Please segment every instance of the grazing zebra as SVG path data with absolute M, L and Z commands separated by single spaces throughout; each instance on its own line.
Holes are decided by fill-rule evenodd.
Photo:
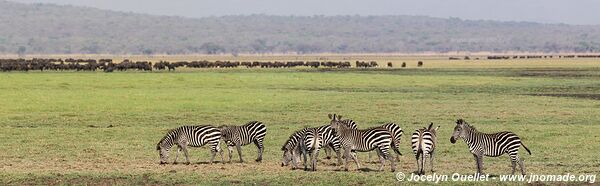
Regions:
M 300 130 L 293 133 L 284 144 L 281 149 L 283 152 L 283 158 L 281 166 L 287 166 L 289 162 L 292 162 L 292 170 L 296 169 L 297 167 L 297 163 L 299 160 L 299 154 L 301 154 L 300 144 L 303 143 L 304 138 L 303 137 L 307 129 L 306 128 L 301 130 Z
M 242 163 L 244 162 L 242 157 L 241 146 L 248 145 L 246 144 L 254 143 L 258 149 L 258 158 L 254 161 L 261 162 L 262 160 L 262 156 L 264 149 L 263 141 L 265 137 L 267 131 L 266 126 L 261 122 L 255 121 L 251 121 L 241 126 L 220 126 L 222 140 L 228 145 L 229 159 L 230 163 L 232 158 L 233 147 L 235 146 L 239 155 L 240 161 Z
M 515 174 L 516 164 L 518 162 L 522 174 L 525 175 L 525 168 L 518 155 L 518 151 L 521 145 L 531 155 L 530 150 L 525 146 L 517 135 L 511 132 L 506 131 L 490 134 L 483 133 L 478 131 L 472 126 L 467 123 L 462 119 L 458 119 L 452 136 L 450 139 L 451 143 L 455 143 L 457 139 L 462 138 L 468 146 L 476 161 L 477 167 L 477 173 L 482 174 L 483 164 L 483 156 L 497 157 L 506 153 L 509 155 L 512 163 L 512 174 Z
M 318 153 L 323 143 L 323 140 L 319 132 L 319 128 L 308 128 L 305 132 L 303 138 L 303 142 L 305 143 L 301 143 L 301 148 L 304 159 L 304 170 L 308 170 L 307 167 L 307 153 L 310 157 L 311 163 L 311 167 L 312 171 L 316 171 L 316 169 Z
M 159 152 L 160 158 L 160 164 L 165 164 L 168 160 L 170 148 L 174 145 L 178 147 L 174 164 L 177 164 L 178 155 L 181 150 L 183 150 L 186 160 L 186 164 L 190 164 L 188 153 L 187 146 L 196 147 L 200 147 L 207 144 L 210 146 L 211 152 L 211 156 L 210 163 L 212 163 L 214 159 L 216 152 L 219 152 L 221 156 L 221 160 L 223 163 L 223 153 L 220 148 L 220 143 L 221 133 L 218 128 L 211 126 L 203 125 L 205 126 L 183 126 L 170 130 L 158 143 L 156 148 Z
M 345 169 L 347 172 L 348 168 L 349 159 L 351 156 L 356 163 L 359 170 L 361 165 L 355 155 L 351 154 L 351 152 L 359 151 L 364 152 L 375 150 L 377 150 L 381 163 L 379 170 L 383 170 L 385 159 L 390 159 L 388 152 L 392 142 L 392 136 L 386 129 L 378 128 L 373 128 L 361 130 L 355 129 L 350 128 L 340 122 L 338 117 L 334 114 L 330 123 L 331 127 L 336 131 L 340 141 L 341 146 L 344 150 L 344 155 L 346 159 L 345 164 Z M 395 171 L 395 165 L 394 161 L 390 160 L 391 164 L 391 168 L 392 172 Z
M 425 160 L 426 155 L 429 155 L 431 168 L 431 172 L 434 172 L 434 168 L 433 164 L 434 158 L 434 153 L 437 141 L 436 133 L 439 128 L 439 126 L 432 130 L 433 122 L 426 128 L 418 129 L 413 133 L 411 141 L 413 151 L 415 155 L 417 161 L 418 171 L 419 176 L 425 174 Z
M 310 128 L 306 128 L 301 130 L 294 132 L 284 144 L 281 150 L 283 151 L 283 157 L 282 166 L 287 166 L 290 161 L 292 162 L 292 169 L 297 169 L 297 157 L 302 154 L 302 150 L 300 145 L 304 143 L 303 141 L 305 136 L 307 132 Z M 316 128 L 321 136 L 320 136 L 322 141 L 321 144 L 322 147 L 326 145 L 333 149 L 337 154 L 338 164 L 342 164 L 342 161 L 340 153 L 340 145 L 339 140 L 335 132 L 330 125 L 321 126 Z

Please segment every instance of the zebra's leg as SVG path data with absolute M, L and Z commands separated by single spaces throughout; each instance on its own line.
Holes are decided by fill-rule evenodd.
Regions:
M 184 164 L 188 165 L 190 164 L 188 151 L 186 146 L 182 146 L 182 149 L 184 153 L 186 159 L 186 163 Z
M 516 155 L 517 161 L 519 164 L 519 166 L 521 170 L 522 175 L 526 175 L 526 172 L 523 160 L 522 160 L 517 156 Z
M 396 154 L 396 161 L 400 162 L 398 161 L 400 161 L 400 156 L 402 155 L 400 151 L 399 150 L 399 142 L 394 142 L 392 145 L 392 147 L 393 149 Z
M 261 142 L 257 140 L 255 140 L 254 143 L 257 147 L 258 149 L 258 156 L 256 160 L 254 161 L 259 162 L 263 161 L 262 160 L 263 153 L 264 149 L 264 147 L 262 143 L 263 142 Z
M 297 167 L 297 162 L 298 160 L 296 151 L 295 148 L 292 152 L 292 170 L 295 170 Z
M 305 148 L 301 148 L 302 152 L 303 160 L 304 170 L 306 171 L 308 170 L 307 165 L 308 161 L 307 163 L 307 155 L 308 151 L 307 153 L 308 150 Z
M 426 153 L 423 152 L 421 156 L 421 166 L 420 166 L 421 168 L 419 173 L 420 175 L 424 175 L 425 173 L 425 167 Z
M 220 144 L 220 140 L 216 148 L 220 155 L 221 159 L 221 163 L 225 164 L 223 163 L 225 163 L 223 155 L 223 149 L 222 151 Z
M 212 164 L 216 155 L 217 151 L 217 150 L 213 148 L 212 150 L 211 148 L 211 158 L 209 162 L 209 164 Z
M 313 157 L 311 158 L 312 164 L 312 171 L 316 171 L 317 161 L 318 156 L 319 152 L 318 148 L 317 150 L 316 148 L 313 153 Z
M 378 170 L 378 171 L 382 171 L 384 167 L 385 161 L 384 155 L 382 151 L 378 149 L 377 148 L 377 152 L 376 152 L 379 158 L 380 162 L 380 166 Z M 369 152 L 369 157 L 371 154 L 371 152 Z
M 386 156 L 389 161 L 390 161 L 391 171 L 394 172 L 395 172 L 395 167 L 396 169 L 395 165 L 395 161 L 391 154 L 392 153 L 388 153 Z
M 476 161 L 477 169 L 477 174 L 481 175 L 483 174 L 482 171 L 483 167 L 482 166 L 482 160 L 481 156 L 474 154 L 473 155 Z
M 330 147 L 331 149 L 330 145 L 326 145 L 324 148 L 325 153 L 326 155 L 326 159 L 331 159 L 331 152 L 329 151 L 331 151 Z
M 338 165 L 342 165 L 343 164 L 342 159 L 341 153 L 341 149 L 338 148 L 336 151 L 334 148 L 334 150 L 336 153 L 337 158 L 338 162 Z
M 361 169 L 361 167 L 358 159 L 356 155 L 356 152 L 353 153 L 355 154 L 347 154 L 350 155 L 355 162 L 357 166 L 357 169 Z
M 229 158 L 228 163 L 231 163 L 232 160 L 233 146 L 228 146 L 228 156 Z
M 344 168 L 345 171 L 348 171 L 348 166 L 350 159 L 350 149 L 348 148 L 344 148 L 344 155 L 345 159 Z
M 415 155 L 417 163 L 417 174 L 421 175 L 420 174 L 421 172 L 421 164 L 420 160 L 421 161 L 420 157 L 422 153 L 420 152 L 422 151 L 417 151 L 416 155 Z
M 177 147 L 176 156 L 174 161 L 173 164 L 178 164 L 177 161 L 178 161 L 178 157 L 179 153 L 181 150 L 181 148 L 179 147 Z
M 236 148 L 240 159 L 240 163 L 243 163 L 244 162 L 242 156 L 241 145 L 240 144 L 236 144 Z
M 430 160 L 431 172 L 434 173 L 435 172 L 434 169 L 434 162 L 433 164 L 434 158 L 434 152 L 431 152 L 430 155 Z
M 514 175 L 516 167 L 516 163 L 517 163 L 515 158 L 511 156 L 510 159 L 511 157 L 511 161 L 512 173 L 510 174 Z

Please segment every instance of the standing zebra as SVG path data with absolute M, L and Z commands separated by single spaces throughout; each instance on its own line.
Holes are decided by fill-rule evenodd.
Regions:
M 431 168 L 431 172 L 434 172 L 434 168 L 433 164 L 434 158 L 434 153 L 437 141 L 436 133 L 439 128 L 439 126 L 432 130 L 433 122 L 426 128 L 418 129 L 413 133 L 411 141 L 412 145 L 413 153 L 414 151 L 416 157 L 418 169 L 418 174 L 421 175 L 425 174 L 425 160 L 426 155 L 429 155 Z
M 264 149 L 263 141 L 265 137 L 267 131 L 266 126 L 261 122 L 255 121 L 251 121 L 241 126 L 223 126 L 219 127 L 221 131 L 221 136 L 223 140 L 228 146 L 229 158 L 229 162 L 231 163 L 233 149 L 234 145 L 237 149 L 241 163 L 244 162 L 242 157 L 241 146 L 248 145 L 246 144 L 254 143 L 258 149 L 258 156 L 255 162 L 261 162 Z
M 221 156 L 221 160 L 223 163 L 223 153 L 220 148 L 220 143 L 221 133 L 216 127 L 210 126 L 204 125 L 206 126 L 183 126 L 170 130 L 158 143 L 156 148 L 159 152 L 160 158 L 160 164 L 165 164 L 168 160 L 170 148 L 174 145 L 178 147 L 174 164 L 177 164 L 178 155 L 181 150 L 183 150 L 186 160 L 186 164 L 190 164 L 188 153 L 187 146 L 196 147 L 200 147 L 206 144 L 210 145 L 211 153 L 211 158 L 210 163 L 212 163 L 214 159 L 216 152 L 219 152 Z
M 303 138 L 303 142 L 305 143 L 301 143 L 301 148 L 304 159 L 304 170 L 308 170 L 307 167 L 307 153 L 310 157 L 311 163 L 311 167 L 312 171 L 316 171 L 316 169 L 318 153 L 323 143 L 323 141 L 318 128 L 308 128 L 305 132 Z
M 516 164 L 518 162 L 522 174 L 525 175 L 525 168 L 518 155 L 518 151 L 521 145 L 531 155 L 530 150 L 524 145 L 516 134 L 507 131 L 490 134 L 483 133 L 478 131 L 472 126 L 467 123 L 462 119 L 458 119 L 452 136 L 450 139 L 451 143 L 455 143 L 457 139 L 462 138 L 468 146 L 476 161 L 477 167 L 477 173 L 482 174 L 483 164 L 483 156 L 497 157 L 506 153 L 509 155 L 512 163 L 512 174 L 515 174 Z
M 392 142 L 391 147 L 394 151 L 396 154 L 396 161 L 400 161 L 400 156 L 402 155 L 399 150 L 399 146 L 401 138 L 401 137 L 403 134 L 403 130 L 396 124 L 392 122 L 391 122 L 378 127 L 378 128 L 382 128 L 387 130 L 392 136 Z M 369 153 L 369 162 L 371 159 L 371 153 Z
M 392 142 L 392 137 L 390 133 L 385 129 L 379 128 L 373 128 L 361 130 L 355 129 L 350 128 L 340 122 L 338 117 L 334 114 L 330 123 L 331 127 L 336 131 L 340 141 L 341 146 L 344 150 L 344 155 L 346 159 L 345 164 L 345 169 L 347 172 L 348 168 L 349 159 L 351 156 L 356 163 L 359 170 L 360 168 L 360 164 L 356 156 L 351 154 L 351 152 L 356 151 L 360 151 L 365 152 L 375 150 L 377 150 L 378 154 L 380 158 L 381 165 L 379 169 L 380 171 L 383 170 L 385 159 L 390 159 L 389 152 L 388 152 Z M 395 171 L 395 164 L 393 160 L 390 160 L 391 164 L 391 168 L 392 172 Z
M 393 123 L 388 123 L 378 127 L 388 130 L 392 136 L 393 140 L 392 141 L 392 148 L 396 154 L 396 161 L 400 160 L 399 156 L 402 155 L 399 150 L 399 146 L 401 138 L 403 134 L 403 130 L 396 124 L 392 122 Z M 341 120 L 342 115 L 335 115 L 336 119 L 341 123 L 352 129 L 357 129 L 357 125 L 354 121 L 349 119 L 343 120 Z M 330 158 L 328 150 L 328 148 L 325 148 L 326 153 L 327 155 L 327 159 L 329 159 Z M 333 120 L 334 119 L 332 114 L 329 114 L 329 119 Z M 371 159 L 371 153 L 369 153 L 369 163 Z
M 326 155 L 326 159 L 331 159 L 331 151 L 332 149 L 336 153 L 338 161 L 338 165 L 342 163 L 342 158 L 340 155 L 340 147 L 339 140 L 337 137 L 337 135 L 330 125 L 320 126 L 320 131 L 323 136 L 324 140 L 324 145 L 325 143 L 324 150 Z M 356 124 L 353 120 L 349 119 L 341 120 L 342 116 L 340 115 L 335 115 L 336 119 L 342 124 L 343 124 L 348 127 L 353 129 L 357 129 L 357 125 Z M 334 115 L 332 114 L 328 114 L 329 120 L 333 120 Z

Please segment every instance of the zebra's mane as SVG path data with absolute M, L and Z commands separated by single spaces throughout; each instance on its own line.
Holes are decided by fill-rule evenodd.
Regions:
M 250 121 L 244 124 L 239 126 L 237 125 L 230 125 L 226 124 L 218 126 L 217 128 L 222 129 L 230 128 L 241 127 L 246 126 L 251 124 L 260 123 L 262 122 L 256 121 Z
M 288 140 L 286 140 L 286 141 L 282 147 L 282 150 L 287 150 L 286 147 L 287 145 L 291 143 L 294 138 L 296 138 L 297 135 L 295 134 L 300 134 L 304 132 L 306 129 L 305 127 L 304 129 L 298 130 L 292 133 L 293 134 L 289 136 Z
M 473 126 L 465 122 L 462 124 L 467 128 L 472 131 L 478 131 L 475 126 Z
M 159 141 L 157 145 L 157 149 L 155 150 L 161 150 L 161 145 L 166 139 L 174 136 L 176 132 L 174 132 L 180 128 L 176 128 L 174 129 L 170 129 L 164 137 Z

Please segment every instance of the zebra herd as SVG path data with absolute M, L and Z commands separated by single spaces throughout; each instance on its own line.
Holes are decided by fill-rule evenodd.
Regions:
M 375 151 L 380 161 L 379 171 L 383 171 L 386 160 L 390 162 L 391 171 L 394 172 L 400 155 L 399 147 L 403 133 L 402 127 L 394 123 L 387 123 L 381 126 L 359 129 L 355 121 L 348 119 L 342 120 L 342 115 L 329 114 L 330 124 L 317 127 L 305 128 L 296 131 L 286 140 L 281 149 L 283 153 L 281 166 L 287 166 L 291 164 L 292 169 L 297 169 L 299 162 L 303 162 L 304 170 L 317 171 L 317 160 L 320 149 L 324 148 L 327 160 L 331 158 L 331 151 L 335 152 L 338 165 L 344 164 L 344 170 L 348 171 L 348 167 L 351 160 L 356 163 L 357 169 L 362 169 L 356 153 Z M 241 146 L 254 143 L 258 150 L 257 162 L 261 162 L 263 158 L 264 147 L 263 143 L 266 135 L 267 129 L 265 125 L 258 121 L 252 121 L 240 126 L 229 126 L 225 125 L 217 127 L 207 125 L 195 126 L 183 126 L 170 130 L 159 142 L 156 148 L 159 152 L 160 158 L 160 164 L 167 164 L 170 148 L 177 146 L 176 156 L 173 163 L 176 164 L 180 151 L 184 153 L 186 160 L 186 164 L 190 164 L 187 146 L 196 147 L 208 145 L 211 151 L 211 164 L 218 152 L 221 156 L 221 160 L 224 164 L 223 153 L 220 148 L 221 139 L 228 148 L 229 162 L 231 162 L 234 146 L 238 152 L 240 162 L 244 162 L 242 157 Z M 507 131 L 490 134 L 479 132 L 472 126 L 462 119 L 458 119 L 450 140 L 451 144 L 460 139 L 464 140 L 475 159 L 477 167 L 477 173 L 482 174 L 482 156 L 496 157 L 508 153 L 512 163 L 512 174 L 514 174 L 518 163 L 523 175 L 525 175 L 525 168 L 522 161 L 518 155 L 518 151 L 521 146 L 530 154 L 530 150 L 524 145 L 516 134 Z M 416 129 L 411 137 L 411 146 L 417 161 L 417 173 L 421 175 L 425 174 L 425 162 L 428 155 L 432 173 L 434 171 L 433 164 L 438 136 L 437 135 L 440 126 L 433 128 L 433 122 L 427 127 Z M 394 159 L 391 150 L 396 154 Z

